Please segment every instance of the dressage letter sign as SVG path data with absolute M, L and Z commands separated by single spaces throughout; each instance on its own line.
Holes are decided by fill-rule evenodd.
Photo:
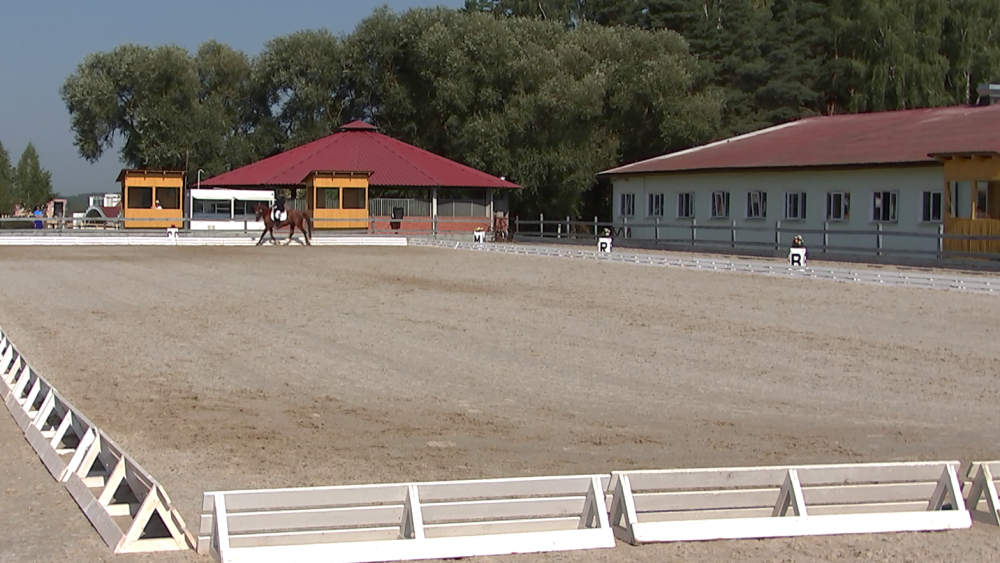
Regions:
M 598 239 L 598 252 L 605 253 L 612 253 L 612 239 L 609 237 L 602 237 Z

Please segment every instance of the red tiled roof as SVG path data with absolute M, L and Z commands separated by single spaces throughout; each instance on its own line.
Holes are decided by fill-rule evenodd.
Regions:
M 369 179 L 370 186 L 381 187 L 520 188 L 520 186 L 458 163 L 379 133 L 377 128 L 362 121 L 355 121 L 341 127 L 337 133 L 201 182 L 203 186 L 213 187 L 234 186 L 290 186 L 301 185 L 308 174 L 315 171 L 373 172 Z
M 930 153 L 959 153 L 1000 151 L 1000 105 L 979 107 L 963 106 L 807 118 L 714 143 L 611 169 L 600 174 L 634 174 L 706 170 L 928 163 L 936 161 Z

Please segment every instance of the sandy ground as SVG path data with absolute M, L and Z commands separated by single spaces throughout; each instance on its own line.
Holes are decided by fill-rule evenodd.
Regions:
M 994 296 L 424 248 L 292 247 L 246 248 L 0 248 L 0 323 L 33 365 L 160 481 L 196 530 L 202 492 L 227 489 L 606 472 L 616 469 L 833 462 L 999 458 L 995 410 L 1000 398 L 1000 298 Z M 693 543 L 482 559 L 486 561 L 906 561 L 993 560 L 1000 558 L 1000 530 L 980 525 L 959 532 Z M 66 492 L 53 482 L 12 421 L 0 423 L 4 483 L 0 497 L 0 561 L 63 561 L 70 551 L 86 561 L 111 558 Z M 197 555 L 119 556 L 123 560 L 204 560 Z M 54 537 L 44 533 L 55 521 L 66 526 Z

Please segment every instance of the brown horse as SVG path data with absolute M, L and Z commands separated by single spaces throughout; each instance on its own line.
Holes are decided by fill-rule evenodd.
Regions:
M 290 227 L 290 231 L 288 240 L 285 245 L 290 244 L 296 228 L 297 228 L 303 233 L 307 245 L 311 245 L 310 239 L 312 232 L 312 218 L 307 212 L 303 212 L 293 209 L 286 209 L 287 216 L 286 220 L 276 224 L 272 217 L 271 207 L 259 204 L 254 205 L 255 216 L 257 221 L 264 220 L 265 227 L 257 244 L 258 246 L 262 244 L 265 236 L 270 233 L 270 237 L 273 243 L 277 244 L 273 232 L 276 228 Z

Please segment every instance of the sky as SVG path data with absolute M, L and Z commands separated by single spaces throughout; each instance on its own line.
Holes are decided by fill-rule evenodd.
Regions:
M 64 196 L 90 192 L 115 192 L 121 189 L 114 181 L 123 167 L 118 158 L 119 145 L 106 152 L 95 164 L 79 156 L 70 127 L 70 117 L 58 90 L 88 54 L 109 51 L 122 44 L 133 43 L 154 46 L 176 43 L 194 53 L 199 45 L 213 39 L 251 55 L 257 55 L 268 40 L 300 30 L 325 28 L 336 34 L 348 34 L 376 8 L 385 4 L 398 13 L 416 7 L 444 5 L 455 9 L 464 5 L 464 0 L 387 0 L 375 2 L 328 0 L 86 0 L 4 0 L 0 5 L 0 140 L 15 165 L 29 142 L 39 151 L 41 166 L 51 172 L 54 191 Z

